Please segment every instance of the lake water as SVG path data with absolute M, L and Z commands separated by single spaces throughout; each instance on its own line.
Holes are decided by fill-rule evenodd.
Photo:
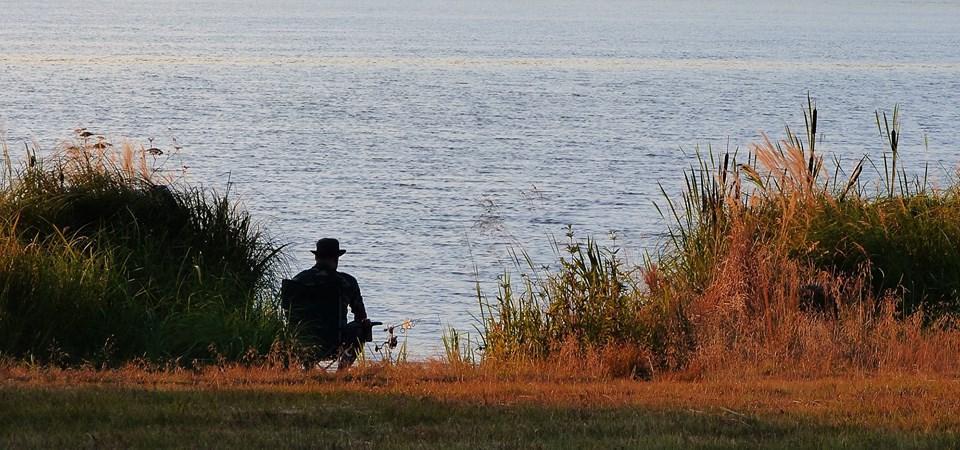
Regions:
M 562 240 L 566 225 L 609 242 L 609 232 L 633 259 L 662 242 L 663 223 L 652 204 L 660 199 L 657 183 L 677 189 L 696 145 L 743 147 L 767 131 L 778 137 L 785 124 L 802 127 L 801 107 L 809 91 L 819 100 L 823 148 L 850 160 L 882 150 L 873 111 L 902 103 L 904 118 L 903 146 L 913 164 L 928 161 L 952 173 L 960 158 L 960 1 L 540 1 L 315 1 L 52 1 L 0 1 L 0 119 L 14 148 L 30 138 L 49 150 L 78 126 L 171 147 L 174 137 L 182 148 L 175 162 L 187 166 L 185 178 L 223 191 L 228 185 L 289 249 L 295 268 L 308 267 L 312 242 L 320 236 L 338 237 L 349 251 L 341 267 L 359 278 L 372 317 L 389 322 L 422 317 L 410 334 L 411 352 L 419 357 L 437 353 L 443 326 L 471 329 L 478 309 L 474 293 L 475 267 L 488 294 L 495 294 L 495 276 L 510 265 L 508 247 L 520 243 L 542 263 L 552 261 L 551 234 Z

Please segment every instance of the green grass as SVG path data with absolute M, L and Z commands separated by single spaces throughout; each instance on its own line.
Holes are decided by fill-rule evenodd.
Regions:
M 282 264 L 278 248 L 233 198 L 163 178 L 148 166 L 145 153 L 128 145 L 116 152 L 95 148 L 83 139 L 58 156 L 38 161 L 28 154 L 29 163 L 16 170 L 8 166 L 0 190 L 0 354 L 58 364 L 85 362 L 108 364 L 139 358 L 184 361 L 222 357 L 238 359 L 252 351 L 264 355 L 285 333 L 273 292 Z
M 627 357 L 640 356 L 645 360 L 624 369 L 628 372 L 619 375 L 649 376 L 648 357 L 664 355 L 662 348 L 656 348 L 652 355 L 645 352 L 641 355 L 629 354 L 637 344 L 646 347 L 678 335 L 668 329 L 674 322 L 650 320 L 652 312 L 663 313 L 656 298 L 643 288 L 638 269 L 629 267 L 615 251 L 601 246 L 591 239 L 581 242 L 576 241 L 570 229 L 566 244 L 554 243 L 560 258 L 555 270 L 540 269 L 525 253 L 514 254 L 516 269 L 523 274 L 513 279 L 508 271 L 501 278 L 495 303 L 491 305 L 481 294 L 480 303 L 483 309 L 483 341 L 486 357 L 507 360 L 540 359 L 549 358 L 572 349 L 579 351 L 617 351 Z
M 869 271 L 875 294 L 899 289 L 899 309 L 906 314 L 922 310 L 931 318 L 960 313 L 960 254 L 957 250 L 960 243 L 960 197 L 953 187 L 951 191 L 887 199 L 863 200 L 849 200 L 838 204 L 826 205 L 812 216 L 805 238 L 791 249 L 798 256 L 809 260 L 818 267 L 851 274 L 862 267 Z M 802 243 L 817 243 L 805 248 Z
M 396 394 L 340 393 L 285 393 L 266 390 L 221 391 L 158 391 L 143 389 L 83 387 L 75 388 L 0 388 L 0 448 L 90 447 L 95 448 L 163 448 L 167 447 L 218 448 L 683 448 L 945 448 L 960 444 L 956 435 L 948 432 L 915 433 L 807 423 L 786 417 L 739 416 L 732 413 L 626 407 L 583 408 L 529 405 L 503 406 L 447 402 Z

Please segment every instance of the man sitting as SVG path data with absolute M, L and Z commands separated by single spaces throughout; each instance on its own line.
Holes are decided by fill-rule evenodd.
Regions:
M 284 280 L 281 298 L 283 307 L 289 311 L 291 325 L 298 327 L 302 341 L 313 346 L 313 359 L 326 359 L 337 358 L 339 371 L 353 364 L 363 343 L 371 340 L 370 335 L 371 323 L 367 317 L 357 280 L 349 274 L 337 271 L 340 257 L 347 251 L 340 249 L 338 239 L 325 238 L 318 241 L 314 253 L 316 262 L 314 266 L 301 272 L 291 280 Z M 353 314 L 355 322 L 347 324 L 347 305 Z M 315 363 L 308 358 L 308 366 Z

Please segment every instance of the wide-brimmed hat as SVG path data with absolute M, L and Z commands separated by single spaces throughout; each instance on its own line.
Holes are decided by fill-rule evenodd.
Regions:
M 317 256 L 328 257 L 335 256 L 339 257 L 346 253 L 346 250 L 340 249 L 338 240 L 333 238 L 324 238 L 317 241 L 315 250 L 310 251 Z

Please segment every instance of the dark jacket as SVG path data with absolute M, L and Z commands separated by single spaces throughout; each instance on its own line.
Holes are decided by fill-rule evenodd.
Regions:
M 346 307 L 349 306 L 350 310 L 353 314 L 355 320 L 362 320 L 367 318 L 367 314 L 364 306 L 362 297 L 357 280 L 352 276 L 343 272 L 332 271 L 314 266 L 301 272 L 293 278 L 293 280 L 306 286 L 312 287 L 330 285 L 327 282 L 332 275 L 339 282 L 335 284 L 339 293 L 329 293 L 332 295 L 339 295 L 341 302 L 342 308 L 340 312 L 340 321 L 341 327 L 347 323 L 347 314 Z

